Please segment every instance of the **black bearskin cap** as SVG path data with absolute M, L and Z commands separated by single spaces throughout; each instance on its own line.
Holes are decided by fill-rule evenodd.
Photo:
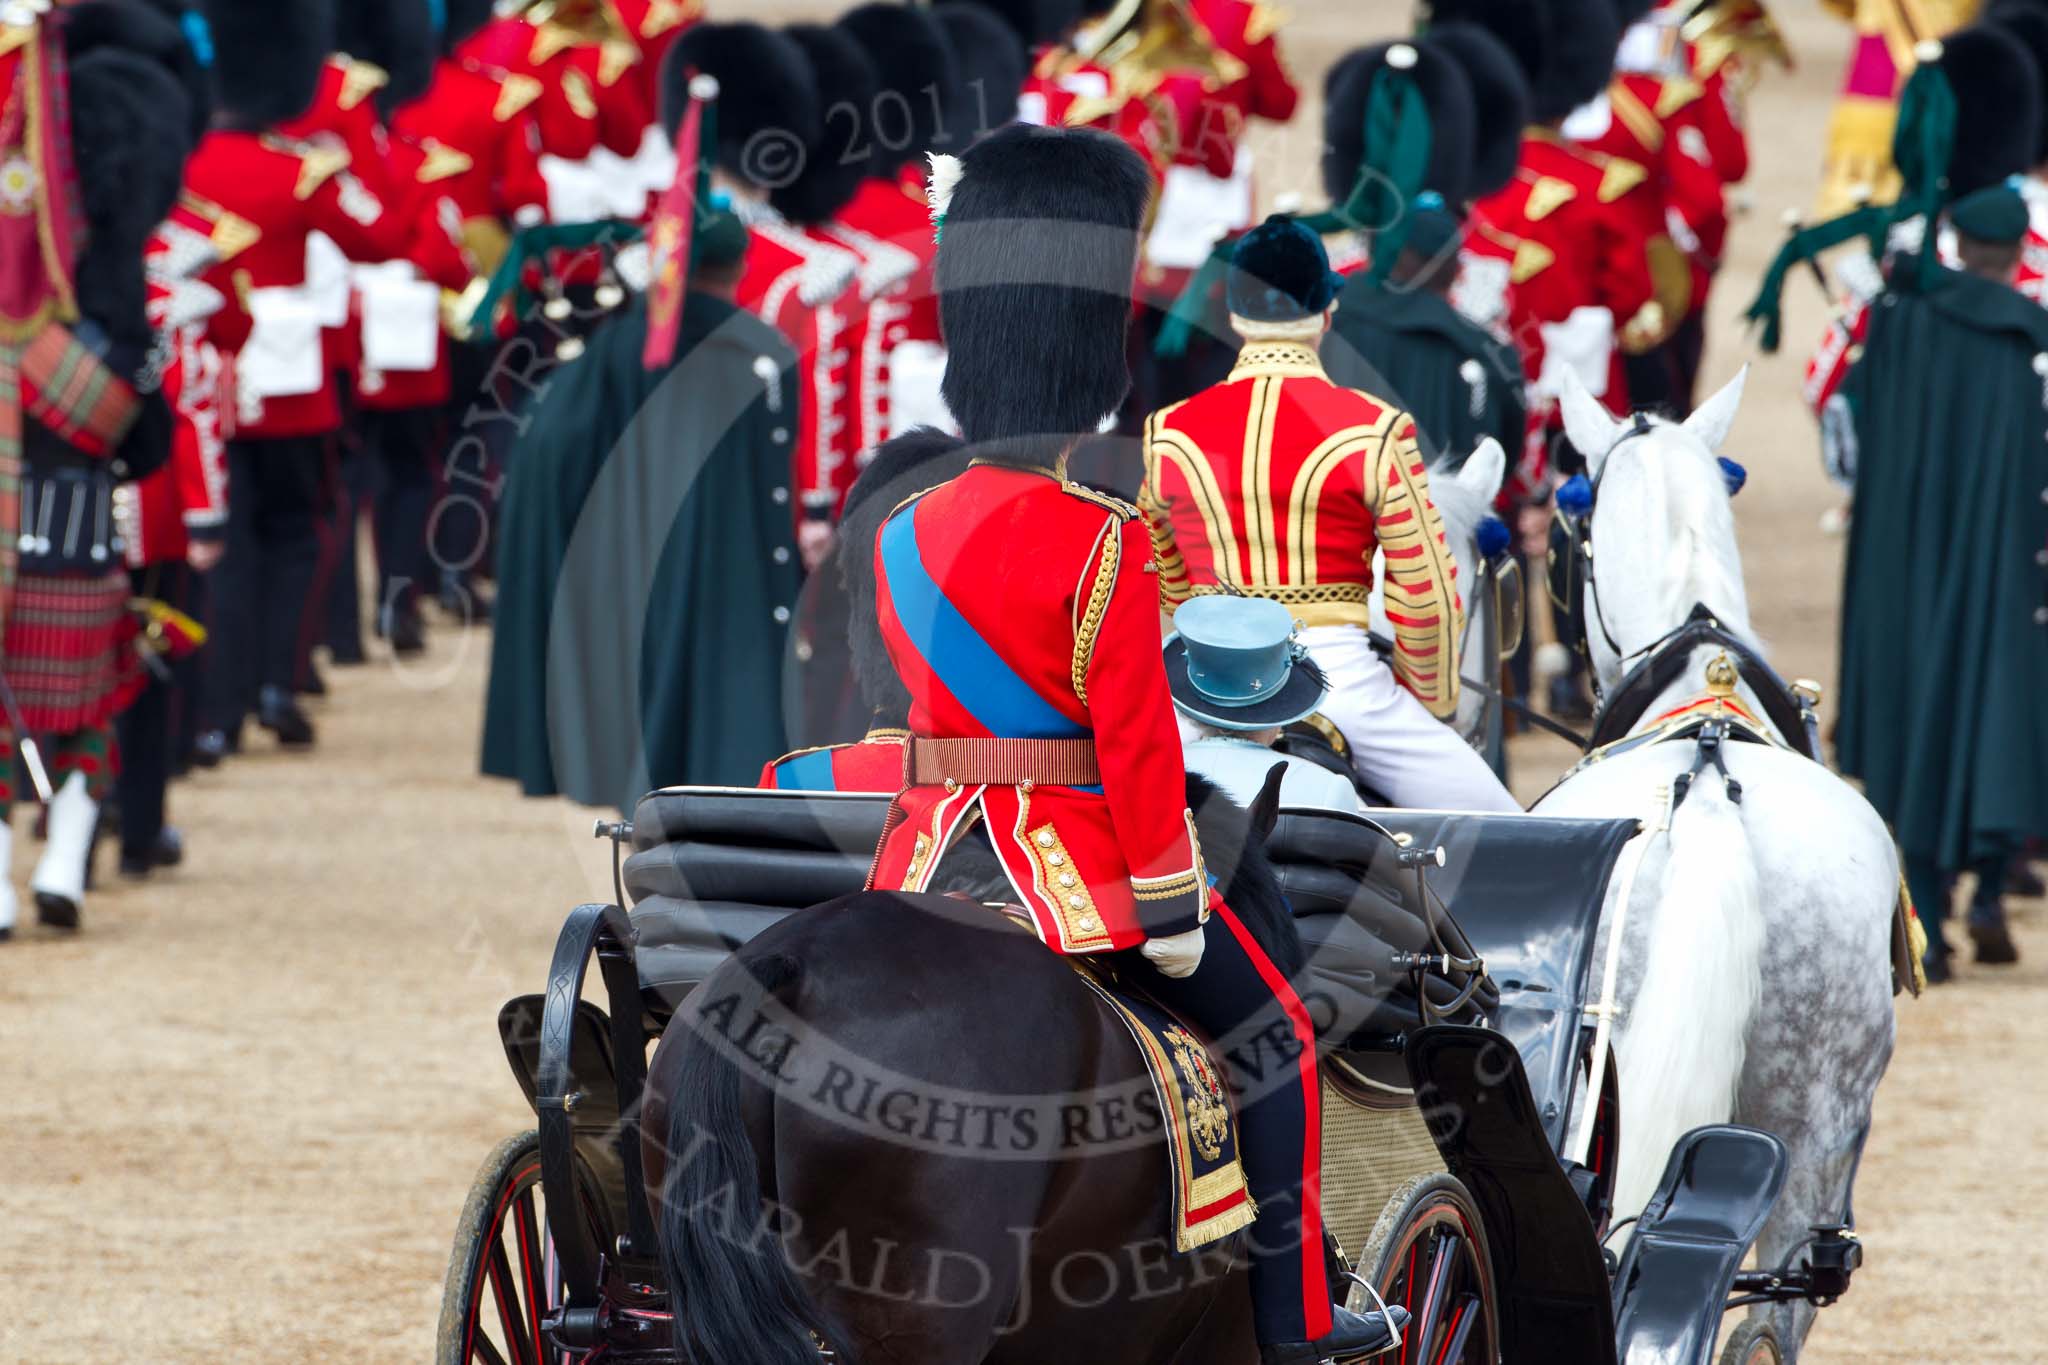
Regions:
M 936 259 L 935 278 L 948 357 L 941 393 L 971 443 L 1090 433 L 1121 404 L 1129 389 L 1126 343 L 1141 224 L 1153 188 L 1149 172 L 1134 150 L 1107 132 L 1014 125 L 985 137 L 961 156 L 961 175 L 951 194 Z
M 887 3 L 868 3 L 850 11 L 837 22 L 865 49 L 876 70 L 880 93 L 871 111 L 864 110 L 856 144 L 870 148 L 869 174 L 876 177 L 892 177 L 904 163 L 920 159 L 939 145 L 938 112 L 934 109 L 933 90 L 937 90 L 941 107 L 953 101 L 957 78 L 952 49 L 944 30 L 929 11 Z
M 935 8 L 942 20 L 948 10 L 966 7 L 987 9 L 1005 23 L 1027 51 L 1063 37 L 1082 18 L 1080 5 L 1074 0 L 937 0 Z M 972 64 L 973 58 L 961 51 L 962 60 Z
M 1541 123 L 1554 123 L 1604 91 L 1611 79 L 1623 27 L 1612 5 L 1595 0 L 1428 0 L 1423 20 L 1429 26 L 1468 21 L 1493 33 L 1521 63 L 1530 80 L 1531 119 Z
M 750 184 L 769 190 L 788 184 L 801 174 L 812 150 L 820 145 L 824 131 L 823 104 L 812 84 L 812 70 L 803 48 L 787 35 L 751 22 L 696 25 L 675 42 L 664 60 L 662 76 L 662 119 L 673 136 L 687 106 L 689 73 L 693 70 L 716 78 L 720 86 L 715 119 L 719 166 Z
M 908 716 L 911 700 L 887 652 L 876 609 L 875 543 L 883 523 L 905 500 L 966 471 L 972 451 L 956 437 L 931 427 L 918 427 L 895 437 L 880 446 L 847 495 L 838 531 L 837 564 L 849 607 L 849 643 L 858 694 L 872 713 L 899 723 Z
M 938 141 L 940 147 L 956 151 L 985 133 L 1016 121 L 1019 95 L 1029 74 L 1029 53 L 1010 28 L 990 8 L 973 0 L 939 6 L 934 12 L 956 57 L 957 81 Z
M 432 16 L 426 0 L 340 0 L 337 16 L 336 50 L 384 69 L 390 82 L 379 94 L 379 106 L 387 110 L 407 104 L 425 94 L 432 80 L 435 45 Z
M 1233 248 L 1227 290 L 1230 313 L 1256 321 L 1289 322 L 1320 314 L 1329 308 L 1341 288 L 1341 279 L 1332 272 L 1321 237 L 1293 217 L 1276 213 L 1244 235 Z
M 1956 96 L 1957 116 L 1948 179 L 1950 196 L 1961 197 L 2033 166 L 2042 133 L 2042 84 L 2027 48 L 2003 27 L 1980 23 L 1943 38 L 1940 64 Z
M 1549 61 L 1552 47 L 1548 0 L 1423 0 L 1419 18 L 1425 33 L 1450 24 L 1469 24 L 1493 34 L 1517 61 L 1532 88 L 1541 77 Z
M 441 43 L 442 51 L 448 52 L 481 29 L 492 19 L 494 10 L 493 0 L 444 0 L 445 14 Z
M 1541 77 L 1532 84 L 1532 117 L 1539 123 L 1554 123 L 1603 93 L 1613 79 L 1623 26 L 1613 7 L 1583 0 L 1540 0 L 1549 20 L 1549 59 Z
M 1442 51 L 1456 62 L 1467 78 L 1474 100 L 1474 153 L 1468 195 L 1478 199 L 1499 190 L 1512 179 L 1519 164 L 1523 132 L 1529 121 L 1530 97 L 1528 79 L 1510 51 L 1491 33 L 1474 25 L 1459 23 L 1432 28 L 1421 45 Z
M 841 119 L 824 123 L 822 140 L 808 148 L 802 167 L 791 181 L 771 189 L 770 202 L 781 213 L 800 224 L 819 224 L 831 219 L 854 196 L 866 177 L 866 160 L 846 157 L 846 130 Z M 810 85 L 822 107 L 829 109 L 845 104 L 856 110 L 873 109 L 878 91 L 875 69 L 861 46 L 842 30 L 817 24 L 795 24 L 782 31 L 803 50 L 811 71 Z
M 1365 128 L 1372 91 L 1389 67 L 1389 54 L 1401 48 L 1414 55 L 1414 64 L 1407 71 L 1422 95 L 1431 123 L 1430 156 L 1423 188 L 1436 190 L 1450 203 L 1464 200 L 1474 161 L 1475 98 L 1461 66 L 1443 50 L 1401 40 L 1358 49 L 1340 60 L 1325 80 L 1324 186 L 1334 203 L 1344 204 L 1356 186 L 1365 154 Z
M 1989 10 L 1988 20 L 2002 29 L 2027 49 L 2033 62 L 2036 75 L 2042 84 L 2044 96 L 2048 96 L 2048 5 L 2035 0 L 2001 0 Z M 2033 159 L 2037 165 L 2048 161 L 2048 109 L 2044 109 L 2044 119 L 2037 138 Z
M 325 60 L 334 48 L 334 8 L 328 0 L 206 0 L 203 4 L 214 51 L 212 71 L 216 103 L 239 128 L 260 129 L 295 118 L 307 110 L 316 96 Z
M 187 145 L 188 118 L 181 86 L 164 66 L 134 52 L 105 46 L 70 63 L 72 144 L 82 208 L 90 232 L 76 274 L 80 313 L 101 324 L 114 339 L 139 345 L 149 342 L 142 265 L 144 243 L 176 201 Z
M 166 69 L 178 83 L 184 95 L 189 147 L 202 135 L 211 116 L 211 81 L 180 21 L 188 8 L 177 0 L 86 0 L 60 10 L 66 57 L 74 62 L 93 52 L 108 49 L 128 51 L 152 60 Z

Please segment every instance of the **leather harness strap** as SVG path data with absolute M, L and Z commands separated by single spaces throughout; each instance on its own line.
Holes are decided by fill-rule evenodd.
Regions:
M 906 744 L 905 775 L 908 785 L 924 786 L 945 784 L 1015 786 L 1093 786 L 1103 780 L 1093 739 L 935 739 L 913 738 Z

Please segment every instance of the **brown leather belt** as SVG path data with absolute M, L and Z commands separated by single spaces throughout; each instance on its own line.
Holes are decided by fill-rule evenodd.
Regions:
M 1024 739 L 911 739 L 906 746 L 905 773 L 909 785 L 1002 785 L 1092 786 L 1102 781 L 1093 739 L 1044 740 Z

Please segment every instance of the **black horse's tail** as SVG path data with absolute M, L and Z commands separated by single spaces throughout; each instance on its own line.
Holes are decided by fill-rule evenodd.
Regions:
M 723 1040 L 694 1031 L 684 1037 L 665 1133 L 669 1158 L 659 1215 L 662 1265 L 675 1318 L 678 1359 L 694 1365 L 819 1365 L 818 1341 L 830 1341 L 839 1362 L 852 1362 L 846 1343 L 808 1293 L 790 1263 L 775 1224 L 763 1208 L 759 1166 L 742 1107 L 745 1077 L 723 1050 Z M 749 962 L 729 959 L 720 972 L 751 972 L 765 995 L 780 998 L 800 979 L 801 965 L 792 957 L 776 955 Z

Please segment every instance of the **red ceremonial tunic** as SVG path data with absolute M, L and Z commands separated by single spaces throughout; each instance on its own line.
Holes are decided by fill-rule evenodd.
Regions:
M 582 161 L 600 144 L 601 115 L 596 93 L 594 47 L 590 57 L 580 56 L 584 42 L 552 23 L 537 25 L 522 17 L 495 17 L 457 46 L 455 57 L 474 61 L 485 68 L 528 78 L 538 83 L 533 111 L 539 136 L 539 151 L 573 162 Z
M 1236 79 L 1213 89 L 1203 87 L 1192 124 L 1183 128 L 1175 162 L 1198 167 L 1219 178 L 1231 177 L 1247 122 L 1253 117 L 1284 124 L 1294 116 L 1300 93 L 1282 58 L 1276 36 L 1284 16 L 1276 7 L 1250 0 L 1193 0 L 1192 12 L 1223 52 L 1243 65 L 1243 73 Z
M 459 294 L 479 269 L 462 244 L 462 211 L 436 181 L 422 179 L 429 166 L 429 155 L 420 144 L 403 137 L 393 138 L 390 149 L 391 211 L 411 232 L 405 258 L 422 280 Z M 452 383 L 446 336 L 435 323 L 435 362 L 424 370 L 385 370 L 372 368 L 365 355 L 356 374 L 356 395 L 365 408 L 383 411 L 410 409 L 444 404 L 450 396 Z
M 856 473 L 844 437 L 846 368 L 851 362 L 852 331 L 864 314 L 856 294 L 850 294 L 861 264 L 853 253 L 818 239 L 763 204 L 735 202 L 748 227 L 749 244 L 735 302 L 780 330 L 798 354 L 798 374 L 803 385 L 793 457 L 794 514 L 816 499 L 835 512 Z
M 931 275 L 936 249 L 920 165 L 911 163 L 894 179 L 869 179 L 825 230 L 826 240 L 863 255 L 863 317 L 857 335 L 848 399 L 850 447 L 858 454 L 870 452 L 893 433 L 889 408 L 890 356 L 904 342 L 941 343 L 937 303 Z M 867 280 L 895 279 L 899 282 L 871 293 Z
M 905 742 L 908 730 L 875 728 L 859 742 L 797 751 L 767 764 L 757 785 L 761 788 L 788 791 L 827 791 L 865 793 L 895 793 L 903 787 Z
M 205 280 L 224 294 L 227 305 L 209 322 L 209 334 L 225 355 L 235 356 L 249 340 L 253 319 L 248 310 L 249 290 L 269 288 L 304 288 L 308 237 L 314 231 L 324 232 L 351 260 L 379 262 L 403 253 L 405 229 L 361 182 L 348 173 L 348 154 L 267 134 L 215 129 L 206 134 L 185 165 L 185 184 L 192 193 L 233 217 L 244 244 L 234 256 L 209 271 Z M 256 398 L 241 385 L 230 416 L 231 436 L 261 439 L 323 434 L 339 428 L 340 414 L 333 372 L 325 367 L 313 392 Z
M 668 49 L 679 37 L 704 18 L 703 0 L 612 0 L 613 6 L 640 53 L 641 59 L 633 71 L 648 111 L 658 111 L 660 107 L 660 72 Z
M 1314 348 L 1294 342 L 1252 342 L 1226 381 L 1151 416 L 1145 432 L 1146 480 L 1139 499 L 1156 539 L 1162 600 L 1169 611 L 1193 595 L 1224 589 L 1277 600 L 1307 625 L 1369 627 L 1373 553 L 1382 551 L 1387 565 L 1386 606 L 1396 636 L 1395 675 L 1432 713 L 1443 717 L 1455 709 L 1458 691 L 1457 649 L 1464 625 L 1455 564 L 1429 487 L 1412 420 L 1404 412 L 1327 379 Z
M 1651 319 L 1643 310 L 1655 297 L 1647 250 L 1656 208 L 1638 196 L 1647 175 L 1639 165 L 1568 145 L 1546 129 L 1531 129 L 1524 138 L 1521 163 L 1511 183 L 1477 205 L 1480 216 L 1503 231 L 1548 253 L 1545 268 L 1516 290 L 1512 329 L 1518 337 L 1585 307 L 1604 308 L 1613 319 L 1617 343 L 1631 324 L 1646 325 Z M 1618 344 L 1611 360 L 1606 404 L 1619 414 L 1629 409 Z
M 544 215 L 548 190 L 538 167 L 539 136 L 532 111 L 541 93 L 540 82 L 470 61 L 442 60 L 427 93 L 394 113 L 391 127 L 396 140 L 413 143 L 422 155 L 413 178 L 451 199 L 462 222 L 464 240 L 481 274 L 494 270 L 504 254 L 509 224 L 516 218 Z
M 952 839 L 979 820 L 1047 946 L 1064 953 L 1107 952 L 1196 928 L 1206 918 L 1211 896 L 1191 815 L 1184 804 L 1185 768 L 1160 647 L 1157 586 L 1146 527 L 1134 508 L 1043 472 L 978 465 L 896 511 L 877 539 L 878 613 L 890 654 L 913 699 L 909 729 L 919 738 L 1093 740 L 1101 774 L 1100 786 L 925 785 L 908 787 L 878 850 L 873 887 L 923 891 Z

